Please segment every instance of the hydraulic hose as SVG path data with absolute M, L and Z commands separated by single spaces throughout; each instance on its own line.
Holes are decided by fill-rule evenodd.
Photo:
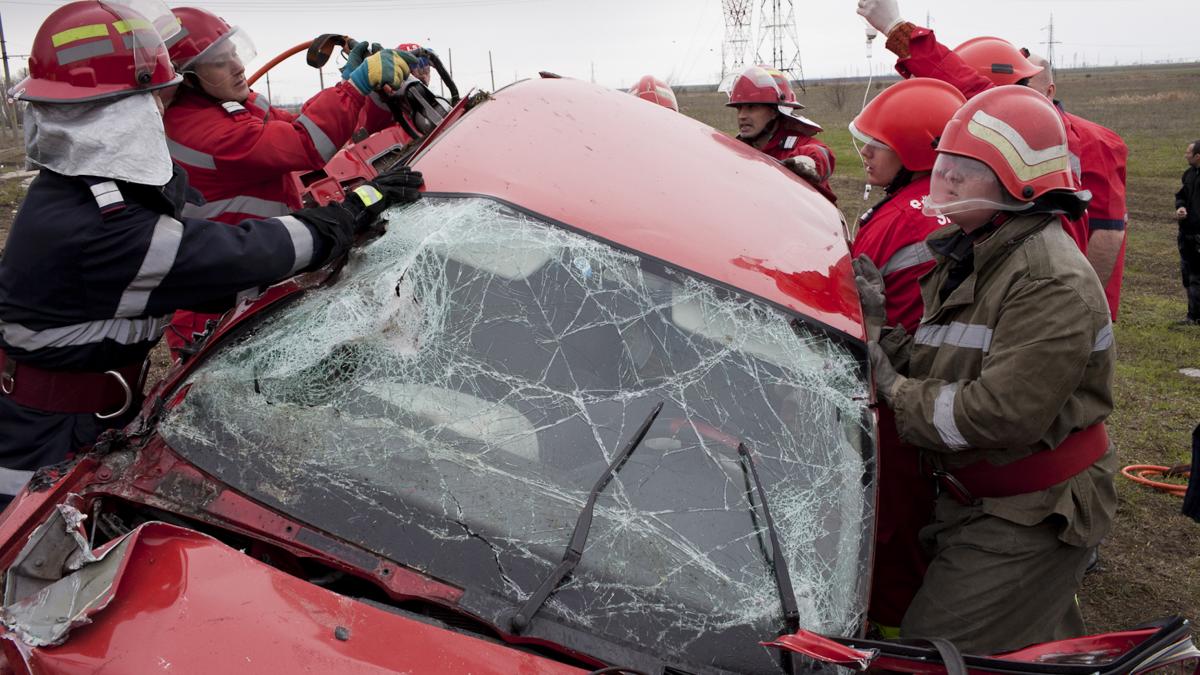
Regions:
M 271 69 L 283 61 L 298 53 L 308 50 L 314 41 L 308 40 L 284 51 L 259 69 L 247 79 L 247 85 L 251 86 Z
M 1185 495 L 1187 488 L 1187 484 L 1172 483 L 1153 479 L 1156 478 L 1181 477 L 1185 478 L 1190 475 L 1190 471 L 1186 466 L 1170 468 L 1165 466 L 1136 464 L 1124 467 L 1121 471 L 1122 475 L 1135 482 L 1163 492 L 1181 497 Z

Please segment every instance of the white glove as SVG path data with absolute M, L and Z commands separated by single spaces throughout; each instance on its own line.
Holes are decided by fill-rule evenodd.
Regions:
M 811 157 L 801 155 L 789 158 L 783 161 L 784 165 L 799 176 L 811 181 L 819 181 L 820 179 L 816 170 L 816 163 Z
M 904 22 L 900 15 L 897 0 L 858 0 L 858 6 L 857 13 L 866 19 L 868 23 L 886 36 L 897 26 Z

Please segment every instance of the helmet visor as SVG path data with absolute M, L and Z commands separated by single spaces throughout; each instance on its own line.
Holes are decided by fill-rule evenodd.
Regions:
M 160 57 L 166 54 L 165 42 L 180 31 L 180 22 L 162 0 L 120 0 L 120 2 L 101 2 L 102 6 L 120 18 L 114 25 L 133 55 L 136 78 L 141 85 L 151 84 Z
M 219 87 L 244 76 L 246 64 L 253 60 L 256 55 L 256 50 L 250 37 L 243 29 L 235 26 L 190 60 L 180 65 L 179 70 L 185 73 L 191 73 L 206 85 L 213 87 Z
M 852 121 L 849 125 L 849 130 L 853 138 L 863 145 L 890 150 L 891 148 L 885 143 L 860 130 Z
M 925 216 L 945 216 L 979 210 L 1006 211 L 1022 211 L 1032 206 L 1027 202 L 1021 202 L 1008 195 L 994 171 L 983 162 L 969 157 L 939 152 L 933 168 L 929 195 L 925 197 L 922 211 Z

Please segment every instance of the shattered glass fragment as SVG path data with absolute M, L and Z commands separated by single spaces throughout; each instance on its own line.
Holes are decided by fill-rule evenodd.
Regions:
M 480 198 L 433 198 L 389 212 L 387 234 L 353 253 L 338 281 L 268 315 L 243 338 L 229 342 L 193 375 L 186 399 L 166 416 L 160 431 L 171 446 L 241 491 L 358 545 L 466 589 L 461 605 L 498 626 L 560 559 L 591 484 L 656 401 L 666 402 L 640 449 L 601 494 L 583 561 L 538 613 L 527 634 L 539 634 L 539 622 L 550 622 L 704 672 L 712 667 L 746 672 L 778 672 L 770 652 L 757 643 L 778 633 L 783 615 L 737 455 L 738 442 L 752 448 L 781 536 L 804 628 L 829 633 L 854 634 L 862 621 L 872 518 L 874 466 L 861 365 L 843 344 L 760 300 Z

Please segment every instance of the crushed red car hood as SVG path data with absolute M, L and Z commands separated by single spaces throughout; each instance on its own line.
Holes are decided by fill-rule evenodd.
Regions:
M 61 646 L 32 648 L 11 632 L 3 635 L 4 652 L 10 663 L 24 663 L 32 672 L 77 673 L 198 673 L 231 672 L 280 673 L 321 672 L 354 673 L 415 672 L 426 673 L 565 674 L 583 671 L 541 657 L 391 613 L 323 589 L 273 569 L 205 535 L 165 523 L 147 523 L 134 530 L 117 545 L 108 548 L 109 556 L 121 556 L 106 582 L 112 584 L 100 600 L 78 610 L 84 618 Z

